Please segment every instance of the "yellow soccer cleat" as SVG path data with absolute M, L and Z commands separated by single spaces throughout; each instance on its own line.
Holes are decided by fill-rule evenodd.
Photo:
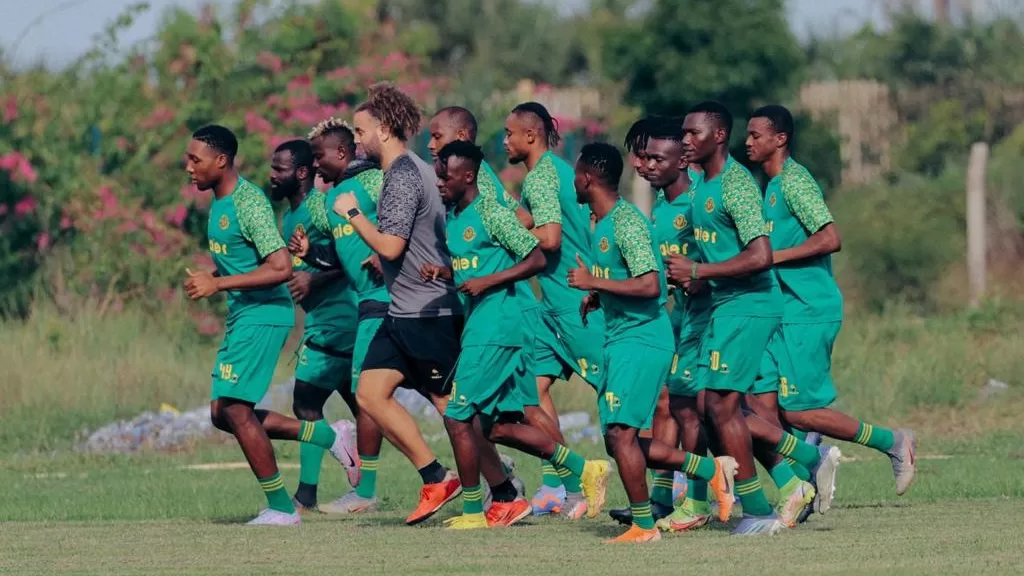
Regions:
M 465 514 L 447 519 L 444 522 L 445 528 L 453 530 L 463 530 L 485 528 L 489 527 L 487 519 L 484 513 L 478 513 L 476 514 Z
M 587 501 L 587 517 L 592 519 L 598 516 L 605 502 L 608 479 L 610 472 L 610 465 L 608 461 L 602 460 L 588 460 L 585 464 L 581 480 L 583 493 Z

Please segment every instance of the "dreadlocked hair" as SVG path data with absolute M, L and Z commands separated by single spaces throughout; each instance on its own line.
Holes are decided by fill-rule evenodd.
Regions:
M 543 105 L 537 102 L 526 102 L 518 105 L 513 108 L 512 112 L 519 115 L 528 114 L 535 116 L 542 123 L 547 145 L 550 149 L 557 147 L 561 140 L 561 137 L 558 130 L 558 124 Z
M 366 111 L 382 124 L 388 128 L 392 135 L 404 142 L 419 132 L 422 118 L 421 111 L 411 98 L 392 84 L 387 82 L 380 82 L 370 86 L 368 90 L 368 99 L 357 107 L 356 112 Z

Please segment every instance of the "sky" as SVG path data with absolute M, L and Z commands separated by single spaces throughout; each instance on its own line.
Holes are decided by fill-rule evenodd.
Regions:
M 42 61 L 57 66 L 67 63 L 87 50 L 95 36 L 125 8 L 138 0 L 38 0 L 31 2 L 20 0 L 0 0 L 0 44 L 7 55 L 20 65 Z M 806 37 L 809 31 L 826 34 L 854 29 L 869 20 L 880 21 L 880 0 L 788 0 L 787 9 L 792 27 L 800 38 Z M 131 29 L 123 35 L 122 42 L 129 44 L 148 38 L 154 33 L 161 13 L 168 8 L 176 5 L 195 10 L 209 0 L 148 0 L 151 6 L 150 10 L 139 17 Z M 213 4 L 221 4 L 229 0 L 213 0 Z M 576 2 L 584 0 L 561 0 Z

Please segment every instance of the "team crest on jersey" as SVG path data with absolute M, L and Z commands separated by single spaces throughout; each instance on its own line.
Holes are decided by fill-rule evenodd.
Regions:
M 609 249 L 609 242 L 607 237 L 602 237 L 600 241 L 598 246 L 600 251 L 603 253 L 607 252 Z
M 769 197 L 768 202 L 771 207 L 773 207 L 776 205 L 776 201 L 777 201 L 775 193 L 772 193 Z
M 678 230 L 681 230 L 686 227 L 687 223 L 686 217 L 681 214 L 675 217 L 673 223 L 674 227 Z
M 230 221 L 227 215 L 222 215 L 219 220 L 219 226 L 221 230 L 227 230 L 230 225 Z
M 465 229 L 463 234 L 463 238 L 466 242 L 470 242 L 476 237 L 475 230 L 470 226 Z
M 714 211 L 715 207 L 715 204 L 712 198 L 708 198 L 705 203 L 704 207 L 705 207 L 706 212 L 710 213 Z
M 303 224 L 299 223 L 298 225 L 297 223 L 295 230 L 298 232 L 305 234 L 306 232 L 305 228 L 304 228 Z

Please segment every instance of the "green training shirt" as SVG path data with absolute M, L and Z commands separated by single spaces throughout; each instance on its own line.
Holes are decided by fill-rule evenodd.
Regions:
M 666 198 L 663 191 L 659 191 L 652 212 L 654 232 L 660 255 L 663 261 L 671 255 L 681 255 L 695 261 L 701 261 L 694 234 L 691 219 L 691 209 L 692 197 L 689 191 L 683 193 L 670 203 Z M 673 291 L 675 304 L 673 314 L 685 312 L 694 315 L 699 315 L 710 311 L 711 305 L 710 291 L 705 291 L 693 296 L 687 296 L 680 287 Z M 701 176 L 691 174 L 691 190 Z
M 214 200 L 211 206 L 208 224 L 209 248 L 219 276 L 225 276 L 244 274 L 256 270 L 268 255 L 285 248 L 270 202 L 261 189 L 240 176 L 232 194 Z M 226 323 L 229 328 L 234 325 L 265 325 L 290 327 L 294 325 L 294 310 L 291 297 L 284 284 L 257 290 L 227 290 L 228 315 Z
M 768 183 L 764 200 L 764 208 L 773 249 L 777 251 L 798 246 L 833 220 L 820 188 L 808 170 L 790 157 L 785 163 L 781 172 Z M 783 321 L 789 323 L 809 323 L 842 321 L 843 299 L 833 276 L 831 254 L 810 259 L 788 262 L 775 266 L 775 272 L 783 295 L 784 309 Z
M 306 312 L 305 329 L 327 327 L 339 332 L 356 330 L 358 311 L 354 288 L 349 278 L 345 275 L 315 289 L 299 303 Z M 308 193 L 302 203 L 293 210 L 290 206 L 285 212 L 282 223 L 283 237 L 290 238 L 297 229 L 306 233 L 311 245 L 328 245 L 334 242 L 330 234 L 313 225 L 312 212 L 324 213 L 326 195 L 314 189 Z M 320 271 L 304 263 L 300 258 L 292 256 L 293 270 L 316 274 Z
M 595 277 L 621 281 L 655 272 L 659 275 L 660 295 L 656 298 L 637 298 L 617 296 L 606 292 L 600 292 L 601 307 L 604 312 L 606 325 L 606 341 L 610 343 L 636 339 L 658 349 L 675 350 L 671 325 L 665 308 L 667 288 L 664 271 L 649 221 L 635 206 L 620 198 L 610 212 L 598 221 L 595 227 L 593 248 L 594 260 L 591 270 Z
M 496 199 L 481 192 L 463 211 L 450 211 L 446 222 L 447 242 L 451 255 L 454 280 L 457 287 L 468 280 L 500 272 L 510 268 L 530 254 L 540 242 L 521 224 L 512 210 L 499 204 Z M 522 324 L 522 311 L 538 304 L 527 282 L 521 281 L 492 290 L 480 296 L 472 298 L 459 293 L 467 316 L 462 341 L 468 345 L 492 344 L 510 346 L 523 345 L 530 328 Z
M 481 165 L 478 180 L 478 186 L 480 194 L 496 199 L 501 206 L 508 208 L 514 211 L 519 207 L 519 202 L 506 191 L 497 174 L 485 160 Z
M 738 256 L 752 240 L 768 235 L 763 210 L 760 189 L 751 173 L 729 155 L 721 173 L 710 180 L 702 179 L 693 186 L 691 220 L 701 262 L 719 263 Z M 711 280 L 713 315 L 720 316 L 782 317 L 782 298 L 773 271 L 769 269 L 752 275 L 738 278 L 722 278 Z
M 584 293 L 568 286 L 567 279 L 568 271 L 576 266 L 576 254 L 580 256 L 588 266 L 592 263 L 589 207 L 577 203 L 574 185 L 574 169 L 567 163 L 548 150 L 525 178 L 522 185 L 522 202 L 533 218 L 535 227 L 553 223 L 562 225 L 561 249 L 553 253 L 547 253 L 547 268 L 538 278 L 542 293 L 542 303 L 546 312 L 556 314 L 577 311 Z

